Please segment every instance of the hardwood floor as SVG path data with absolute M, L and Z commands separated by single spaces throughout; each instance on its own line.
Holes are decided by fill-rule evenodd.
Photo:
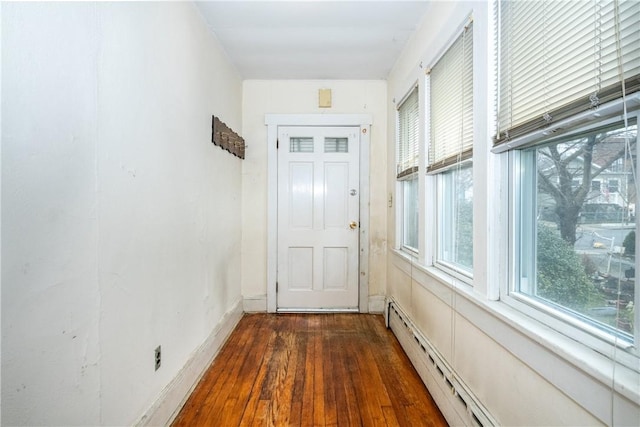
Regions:
M 447 426 L 446 422 L 394 336 L 384 325 L 383 317 L 379 315 L 354 314 L 246 314 L 198 385 L 173 423 L 176 426 Z

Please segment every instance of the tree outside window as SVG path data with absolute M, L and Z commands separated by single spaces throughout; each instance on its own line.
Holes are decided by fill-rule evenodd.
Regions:
M 636 158 L 637 126 L 626 129 L 622 126 L 598 130 L 583 136 L 561 140 L 551 144 L 521 151 L 521 165 L 525 178 L 520 202 L 522 227 L 521 249 L 522 275 L 519 291 L 542 300 L 559 309 L 572 312 L 594 324 L 632 339 L 633 327 L 633 304 L 635 293 L 635 208 L 637 201 L 635 180 L 632 168 Z M 627 250 L 632 235 L 634 250 Z M 535 253 L 535 258 L 528 260 L 526 254 Z M 527 210 L 534 210 L 535 215 L 528 214 Z

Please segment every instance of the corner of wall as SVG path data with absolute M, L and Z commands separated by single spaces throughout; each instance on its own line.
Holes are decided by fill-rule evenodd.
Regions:
M 243 308 L 245 312 L 267 312 L 267 298 L 266 294 L 262 294 L 264 295 L 259 295 L 247 297 L 244 297 L 243 302 Z
M 373 295 L 369 297 L 369 312 L 379 314 L 384 313 L 385 309 L 386 297 L 383 295 Z

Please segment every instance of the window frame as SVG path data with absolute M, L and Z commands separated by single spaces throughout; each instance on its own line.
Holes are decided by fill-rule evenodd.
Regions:
M 454 182 L 456 177 L 448 177 L 468 167 L 473 175 L 473 166 L 472 161 L 468 160 L 459 163 L 458 165 L 445 169 L 439 170 L 431 175 L 435 182 L 436 191 L 434 196 L 435 200 L 434 206 L 435 210 L 435 224 L 434 265 L 448 274 L 465 283 L 471 286 L 473 278 L 473 265 L 468 269 L 442 256 L 443 246 L 445 246 L 442 241 L 443 235 L 452 235 L 455 240 L 457 223 L 453 222 L 451 230 L 443 230 L 445 224 L 442 217 L 447 217 L 448 212 L 444 211 L 446 205 L 455 204 L 455 194 L 444 193 L 444 186 L 452 184 L 444 181 L 450 179 Z M 473 209 L 473 198 L 471 203 Z M 471 238 L 473 242 L 473 231 Z M 455 212 L 455 207 L 451 207 Z M 471 250 L 473 253 L 473 244 Z M 456 185 L 455 181 L 452 185 Z
M 520 274 L 518 256 L 520 244 L 518 202 L 523 188 L 515 183 L 520 173 L 518 169 L 520 149 L 552 141 L 564 135 L 569 136 L 595 129 L 610 123 L 623 121 L 625 116 L 640 117 L 640 97 L 638 67 L 633 56 L 626 56 L 615 60 L 630 66 L 624 68 L 623 79 L 627 84 L 626 93 L 621 88 L 625 86 L 617 82 L 618 92 L 611 90 L 616 84 L 603 87 L 598 85 L 594 94 L 573 99 L 571 103 L 558 107 L 553 107 L 545 114 L 520 123 L 516 126 L 506 125 L 501 119 L 503 95 L 514 89 L 502 74 L 506 59 L 529 57 L 523 54 L 507 56 L 512 52 L 503 50 L 503 31 L 512 31 L 513 27 L 502 27 L 500 0 L 494 4 L 495 64 L 493 70 L 495 80 L 494 117 L 496 127 L 493 137 L 492 153 L 497 155 L 504 167 L 499 181 L 506 196 L 502 201 L 501 209 L 506 227 L 502 248 L 506 253 L 506 259 L 500 262 L 499 299 L 507 306 L 564 336 L 636 372 L 640 372 L 640 321 L 640 310 L 635 310 L 634 344 L 630 344 L 617 336 L 580 320 L 571 314 L 550 310 L 548 304 L 525 297 L 512 291 Z M 640 293 L 636 284 L 635 308 L 640 301 Z M 525 33 L 536 43 L 536 36 L 532 33 Z M 526 26 L 520 26 L 515 31 L 528 31 Z M 504 105 L 512 109 L 512 98 Z M 628 55 L 627 47 L 621 49 L 623 55 Z M 524 104 L 517 104 L 517 108 L 530 108 Z M 606 31 L 596 25 L 594 31 Z M 525 81 L 528 86 L 533 85 L 530 78 Z M 603 77 L 595 72 L 595 80 Z M 504 71 L 505 75 L 511 74 L 511 69 Z M 557 347 L 556 352 L 563 353 L 563 349 Z M 636 240 L 636 254 L 640 246 Z M 636 232 L 638 228 L 638 220 L 636 215 Z M 531 102 L 541 102 L 537 98 Z M 636 170 L 639 165 L 636 157 Z M 640 263 L 637 258 L 636 266 Z
M 419 180 L 418 180 L 421 158 L 420 154 L 421 136 L 421 130 L 420 122 L 422 107 L 419 82 L 415 81 L 397 104 L 395 108 L 396 112 L 396 128 L 395 132 L 396 146 L 396 187 L 395 191 L 396 207 L 396 247 L 401 250 L 406 252 L 412 256 L 417 257 L 419 253 L 420 239 L 420 235 L 422 228 L 420 210 Z M 405 102 L 411 98 L 414 94 L 417 98 L 417 115 L 416 119 L 417 123 L 415 128 L 417 141 L 415 145 L 415 165 L 408 169 L 403 171 L 399 171 L 399 166 L 403 160 L 401 158 L 401 114 L 400 110 Z M 416 226 L 416 233 L 417 247 L 413 247 L 407 244 L 404 238 L 406 205 L 405 194 L 405 183 L 416 179 L 416 185 L 418 189 L 417 196 L 415 203 L 418 209 L 418 218 Z
M 522 220 L 519 203 L 522 198 L 523 186 L 519 184 L 518 178 L 522 175 L 521 164 L 522 149 L 515 149 L 502 153 L 507 159 L 508 166 L 505 178 L 508 194 L 508 249 L 509 258 L 507 270 L 508 278 L 501 283 L 500 298 L 505 304 L 530 317 L 539 321 L 552 329 L 585 345 L 601 354 L 608 355 L 624 366 L 634 371 L 640 371 L 639 359 L 640 355 L 640 311 L 636 309 L 634 313 L 634 321 L 633 342 L 631 343 L 570 313 L 566 310 L 561 310 L 518 291 L 517 286 L 521 277 L 519 255 L 522 235 L 519 231 Z M 595 120 L 591 124 L 577 126 L 563 134 L 563 137 L 569 137 L 625 120 L 623 115 L 617 115 L 606 119 Z M 520 148 L 528 148 L 556 141 L 562 137 L 549 137 L 538 131 L 537 138 Z M 627 114 L 627 118 L 640 126 L 640 108 Z M 640 300 L 640 285 L 636 284 L 634 306 L 637 307 Z M 640 154 L 640 131 L 636 137 L 636 154 Z M 636 214 L 635 223 L 637 233 L 639 230 L 640 220 Z M 640 165 L 640 156 L 636 155 L 636 171 Z M 530 196 L 523 199 L 535 204 L 534 197 Z M 636 253 L 639 254 L 640 240 L 636 240 Z M 637 272 L 640 265 L 640 255 L 635 262 Z
M 419 253 L 419 238 L 421 230 L 420 218 L 419 193 L 419 184 L 418 171 L 397 180 L 397 184 L 396 197 L 398 209 L 397 215 L 398 219 L 398 234 L 399 248 L 416 257 Z M 405 217 L 407 206 L 405 198 L 405 184 L 410 181 L 415 181 L 416 191 L 416 197 L 415 204 L 418 210 L 418 217 L 416 225 L 416 248 L 406 243 L 405 236 L 406 224 Z
M 426 195 L 426 199 L 433 201 L 431 209 L 433 236 L 429 236 L 430 246 L 428 250 L 430 257 L 430 264 L 453 278 L 466 285 L 473 286 L 473 266 L 468 270 L 452 262 L 441 257 L 443 245 L 441 240 L 445 234 L 453 234 L 455 239 L 455 231 L 443 231 L 442 210 L 445 202 L 443 191 L 445 176 L 463 168 L 470 168 L 473 181 L 473 146 L 475 141 L 474 128 L 475 105 L 473 84 L 474 78 L 474 45 L 473 16 L 468 16 L 461 27 L 457 29 L 449 43 L 445 46 L 441 54 L 435 58 L 425 77 L 427 99 L 425 121 L 427 130 L 425 132 L 425 151 L 428 155 L 426 168 L 425 187 L 432 189 L 431 193 Z M 434 154 L 432 128 L 433 130 L 432 82 L 431 69 L 436 66 L 449 53 L 456 43 L 460 41 L 464 47 L 464 35 L 470 27 L 472 29 L 469 33 L 471 68 L 470 72 L 463 70 L 462 75 L 468 72 L 471 78 L 470 103 L 470 111 L 465 112 L 471 114 L 472 124 L 468 129 L 471 133 L 471 141 L 470 148 L 466 148 L 457 154 L 457 159 L 438 157 Z M 472 256 L 473 258 L 473 243 L 474 237 L 472 231 Z M 464 119 L 465 109 L 460 109 Z M 463 49 L 463 62 L 465 58 Z M 474 205 L 472 197 L 472 210 Z

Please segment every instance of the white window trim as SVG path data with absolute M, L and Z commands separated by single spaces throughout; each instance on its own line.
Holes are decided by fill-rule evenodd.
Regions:
M 440 214 L 439 198 L 441 181 L 443 178 L 443 174 L 452 171 L 461 166 L 466 167 L 470 165 L 471 169 L 474 167 L 470 159 L 460 164 L 454 165 L 447 168 L 436 171 L 428 174 L 434 181 L 435 187 L 435 192 L 433 196 L 434 200 L 434 229 L 433 252 L 434 256 L 432 265 L 441 270 L 453 278 L 469 286 L 473 286 L 473 273 L 460 268 L 454 264 L 438 258 L 440 240 L 439 235 L 440 231 L 439 226 L 440 222 L 438 218 Z
M 404 199 L 403 182 L 418 178 L 419 185 L 419 171 L 413 174 L 405 176 L 399 179 L 396 178 L 396 219 L 397 217 L 396 226 L 396 248 L 402 251 L 408 252 L 411 256 L 418 257 L 420 244 L 418 244 L 418 248 L 413 248 L 404 244 Z M 417 231 L 419 236 L 422 234 L 422 229 L 420 219 L 420 214 L 419 212 L 418 229 Z M 420 198 L 420 187 L 418 184 L 418 202 L 420 211 L 420 206 L 419 202 Z
M 474 146 L 478 147 L 473 153 L 474 197 L 477 192 L 486 193 L 502 187 L 502 170 L 507 170 L 502 156 L 494 156 L 485 142 L 493 139 L 493 96 L 495 79 L 493 72 L 494 30 L 491 22 L 494 3 L 490 2 L 467 10 L 448 37 L 439 37 L 442 48 L 433 54 L 433 50 L 429 49 L 408 75 L 399 91 L 395 91 L 393 101 L 401 100 L 418 83 L 421 106 L 420 113 L 420 135 L 430 136 L 429 109 L 429 87 L 427 69 L 423 64 L 435 64 L 448 50 L 471 20 L 474 20 L 473 47 Z M 494 256 L 499 251 L 504 252 L 506 233 L 494 233 L 504 224 L 500 217 L 506 210 L 494 204 L 486 207 L 486 212 L 476 212 L 476 202 L 474 202 L 473 239 L 474 264 L 487 265 L 484 272 L 474 272 L 474 279 L 461 275 L 441 264 L 437 268 L 435 263 L 436 219 L 436 208 L 434 202 L 436 195 L 437 177 L 426 173 L 428 146 L 428 137 L 423 137 L 419 153 L 419 225 L 423 227 L 419 235 L 419 253 L 404 252 L 423 268 L 436 269 L 460 285 L 469 288 L 491 300 L 498 300 L 500 296 L 500 281 L 508 265 L 500 260 L 506 253 Z M 393 250 L 401 251 L 401 225 L 399 221 L 400 187 L 396 178 L 394 188 L 395 238 L 392 244 Z M 484 173 L 488 174 L 487 183 L 483 182 Z M 486 99 L 484 104 L 475 101 Z M 487 241 L 483 246 L 477 242 Z

